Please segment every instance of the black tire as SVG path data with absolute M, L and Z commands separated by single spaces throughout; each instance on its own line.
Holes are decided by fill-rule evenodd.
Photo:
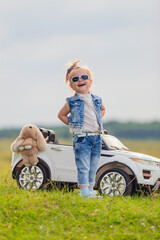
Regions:
M 45 168 L 42 164 L 38 163 L 36 166 L 32 166 L 28 167 L 24 165 L 20 168 L 18 172 L 16 177 L 18 186 L 21 188 L 26 189 L 40 189 L 44 188 L 44 187 L 47 182 L 47 173 Z
M 129 175 L 121 169 L 114 168 L 106 171 L 101 175 L 98 181 L 98 191 L 99 191 L 101 195 L 117 196 L 124 195 L 131 195 L 133 186 L 133 184 Z

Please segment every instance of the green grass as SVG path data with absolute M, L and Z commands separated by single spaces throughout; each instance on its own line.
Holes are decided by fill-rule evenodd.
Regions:
M 13 182 L 11 176 L 11 160 L 12 154 L 10 150 L 10 146 L 13 141 L 13 139 L 0 139 L 0 169 L 1 167 L 0 172 L 0 185 L 2 185 L 6 183 L 11 182 L 12 182 L 13 185 Z
M 9 147 L 12 140 L 0 140 L 0 162 L 1 166 L 0 177 L 0 240 L 13 240 L 58 239 L 56 240 L 67 239 L 73 240 L 80 239 L 88 239 L 97 240 L 101 239 L 112 240 L 122 239 L 131 240 L 141 240 L 160 239 L 160 195 L 157 193 L 151 196 L 138 195 L 123 197 L 105 197 L 102 199 L 86 199 L 79 196 L 79 189 L 72 192 L 65 192 L 57 190 L 46 191 L 36 190 L 23 190 L 18 188 L 15 182 L 11 177 L 10 167 L 11 155 Z M 129 140 L 123 143 L 133 150 L 153 155 L 159 157 L 160 155 L 160 148 L 159 150 L 160 141 L 131 141 Z
M 0 204 L 0 231 L 1 239 L 96 239 L 160 239 L 160 215 L 159 202 L 160 198 L 158 196 L 150 197 L 140 197 L 136 196 L 132 197 L 104 197 L 104 199 L 85 199 L 78 196 L 78 192 L 69 193 L 65 193 L 57 191 L 31 191 L 21 190 L 17 188 L 5 187 L 4 186 L 0 188 L 1 193 Z

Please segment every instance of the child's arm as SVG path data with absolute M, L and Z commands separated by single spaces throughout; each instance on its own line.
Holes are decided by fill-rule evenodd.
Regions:
M 101 116 L 102 117 L 103 117 L 105 113 L 105 107 L 102 103 Z
M 58 117 L 61 121 L 67 125 L 69 125 L 68 118 L 68 116 L 66 115 L 68 115 L 70 111 L 70 108 L 67 101 L 65 104 L 61 109 L 58 114 Z

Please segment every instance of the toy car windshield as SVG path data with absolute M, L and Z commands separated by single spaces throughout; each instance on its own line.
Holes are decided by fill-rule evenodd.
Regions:
M 125 146 L 122 144 L 122 142 L 115 137 L 110 135 L 104 135 L 103 138 L 103 140 L 110 150 L 111 149 L 124 150 L 128 151 L 129 149 Z

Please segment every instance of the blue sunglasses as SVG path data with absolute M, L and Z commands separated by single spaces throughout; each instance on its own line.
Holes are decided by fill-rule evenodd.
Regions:
M 71 80 L 72 84 L 73 82 L 77 82 L 80 78 L 83 80 L 88 80 L 89 78 L 89 76 L 87 75 L 80 75 L 82 76 L 77 76 L 72 78 Z

